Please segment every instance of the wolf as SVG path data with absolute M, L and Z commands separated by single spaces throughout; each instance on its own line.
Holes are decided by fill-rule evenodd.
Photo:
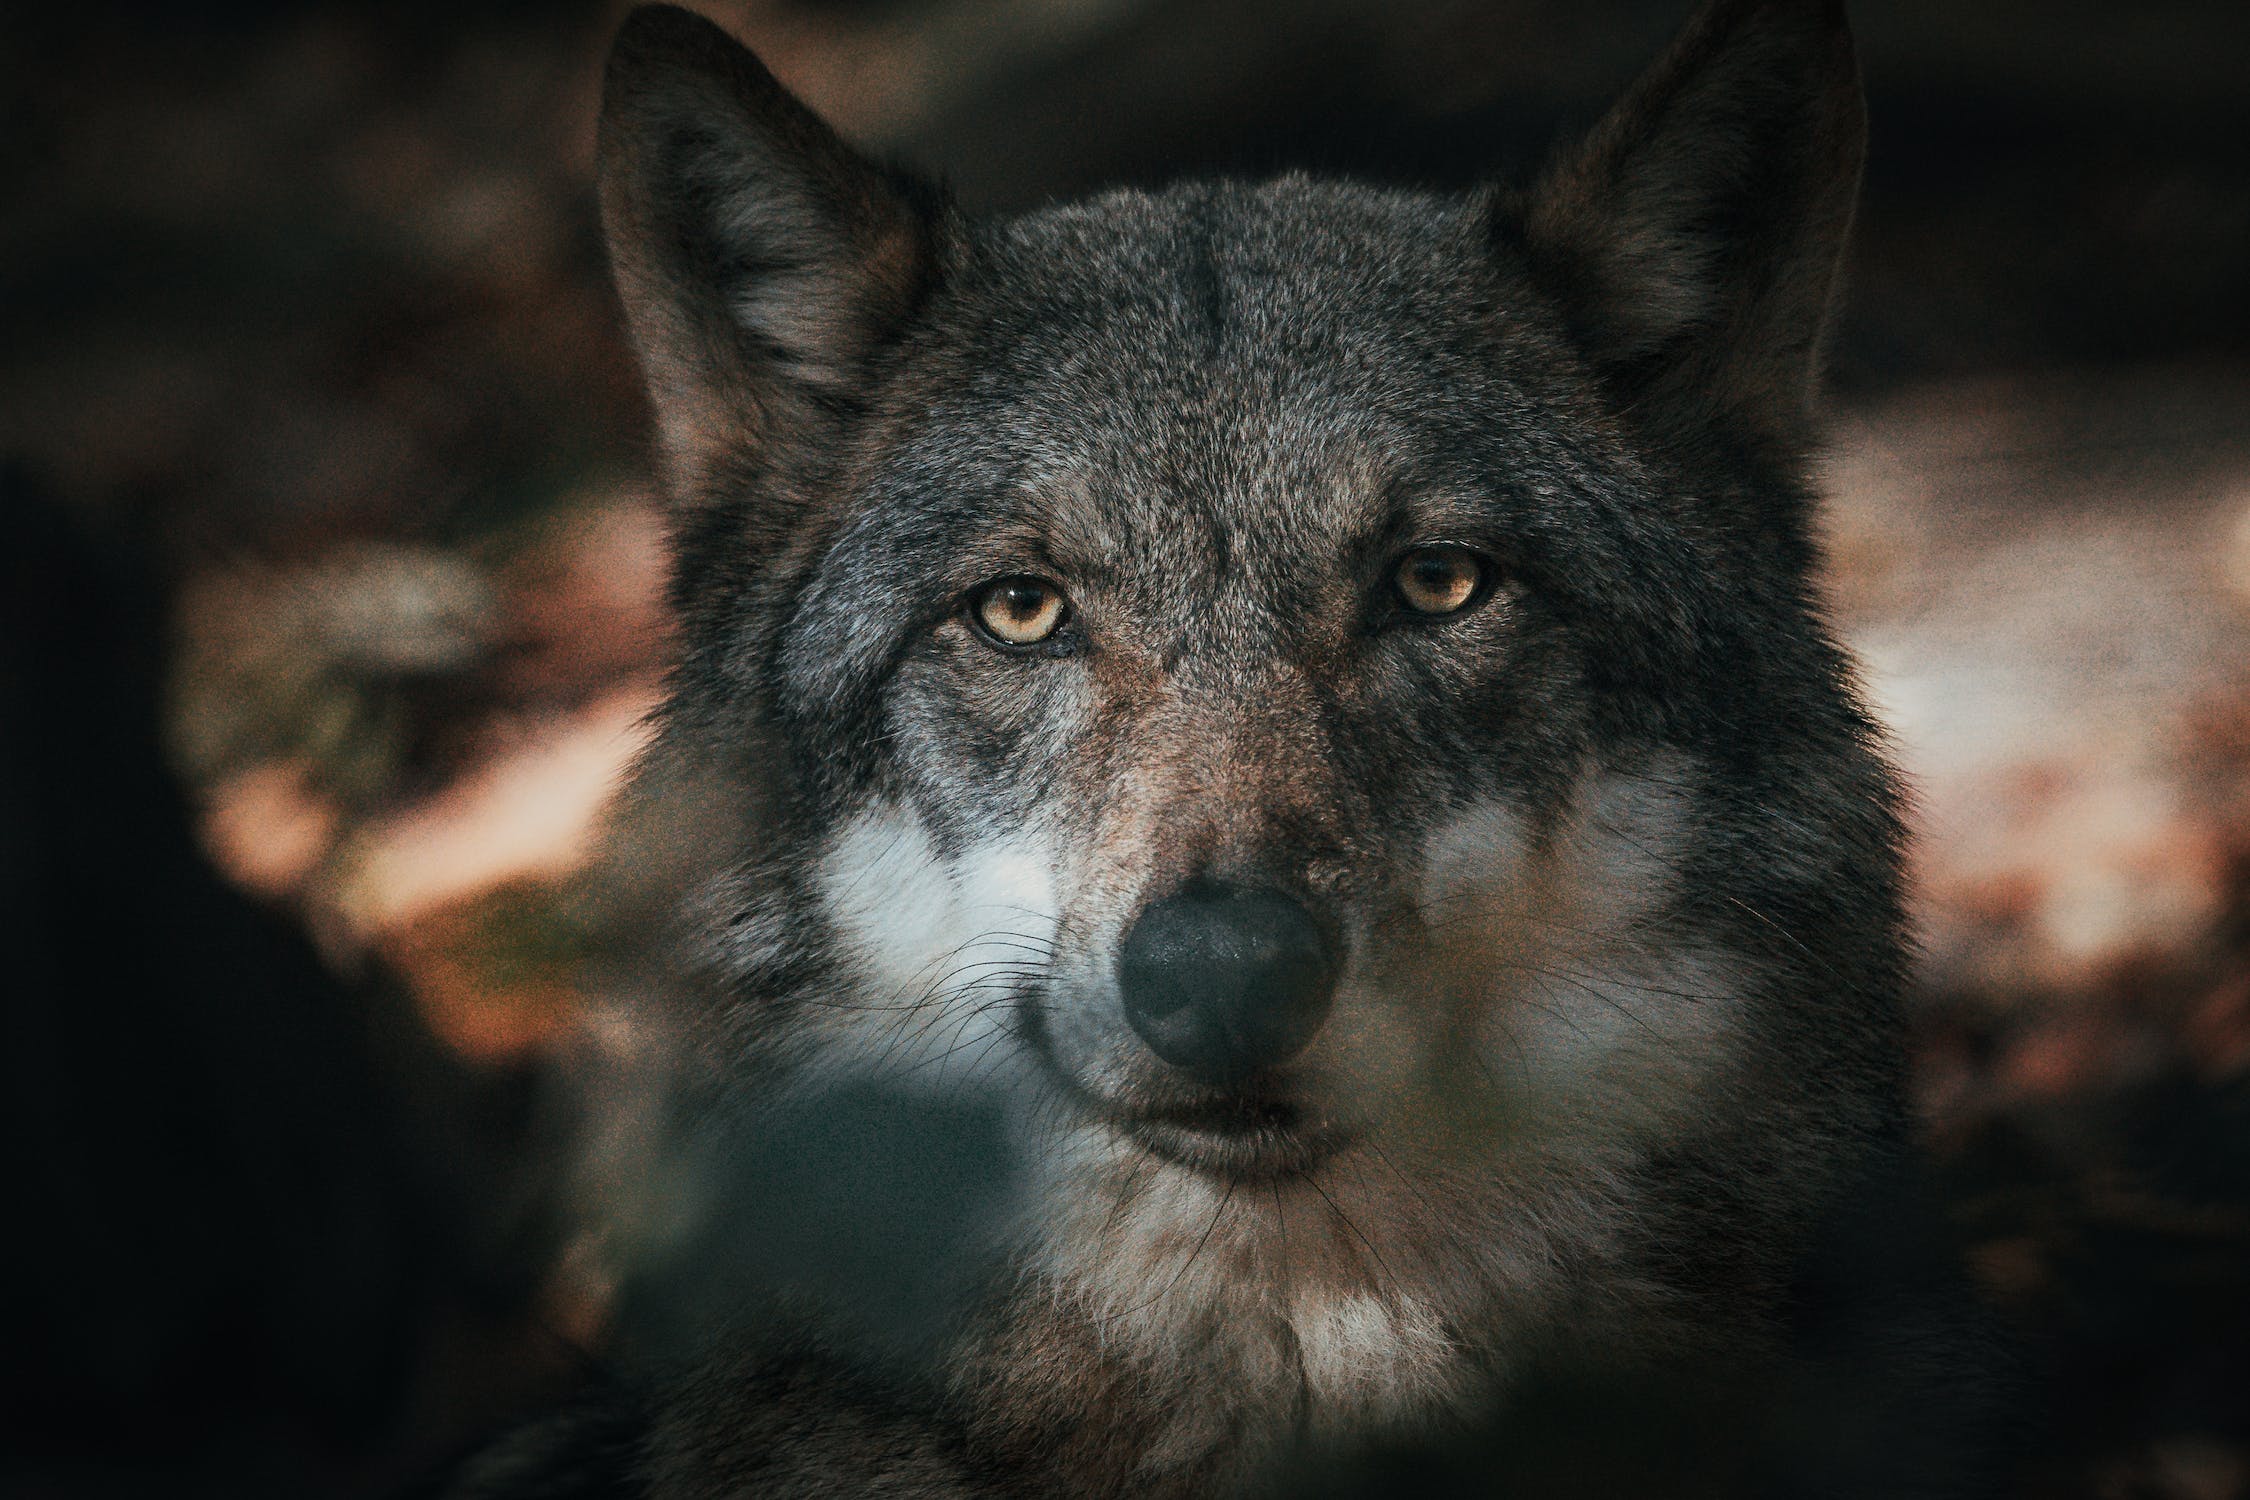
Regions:
M 628 803 L 670 840 L 653 923 L 677 937 L 673 982 L 644 1029 L 681 1106 L 610 1163 L 617 1243 L 725 1245 L 679 1229 L 725 1138 L 773 1139 L 772 1100 L 828 1100 L 855 1079 L 992 1102 L 1008 1178 L 960 1232 L 977 1246 L 912 1359 L 862 1358 L 846 1309 L 797 1284 L 750 1316 L 715 1310 L 610 1391 L 491 1456 L 469 1494 L 1198 1494 L 1381 1486 L 1403 1475 L 1510 1494 L 1969 1494 L 1974 1466 L 1953 1439 L 1979 1404 L 1945 1333 L 1958 1311 L 1903 1229 L 1901 796 L 1820 604 L 1813 494 L 1819 367 L 1865 148 L 1862 97 L 1847 16 L 1834 0 L 1711 0 L 1609 115 L 1532 180 L 1445 194 L 1307 177 L 1194 181 L 977 219 L 928 182 L 856 153 L 717 25 L 662 5 L 631 14 L 611 55 L 599 131 L 600 208 L 675 510 L 676 676 Z

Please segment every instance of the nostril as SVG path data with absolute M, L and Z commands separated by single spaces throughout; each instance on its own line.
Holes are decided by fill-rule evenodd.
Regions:
M 1309 1043 L 1329 1012 L 1339 967 L 1334 943 L 1305 905 L 1278 891 L 1202 883 L 1147 907 L 1118 951 L 1118 979 L 1127 1022 L 1160 1059 L 1206 1082 L 1226 1082 L 1289 1060 Z

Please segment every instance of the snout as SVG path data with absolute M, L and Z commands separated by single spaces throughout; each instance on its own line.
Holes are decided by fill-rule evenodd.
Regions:
M 1227 1085 L 1291 1060 L 1310 1043 L 1331 1010 L 1340 964 L 1336 942 L 1310 910 L 1283 892 L 1204 881 L 1149 905 L 1135 922 L 1118 951 L 1118 978 L 1125 1018 L 1144 1043 L 1162 1061 L 1204 1084 Z

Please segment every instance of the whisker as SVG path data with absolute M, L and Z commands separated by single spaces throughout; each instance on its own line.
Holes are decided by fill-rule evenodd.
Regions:
M 1399 1168 L 1383 1150 L 1379 1142 L 1371 1135 L 1364 1142 L 1387 1170 L 1422 1203 L 1424 1208 L 1431 1213 L 1433 1222 L 1443 1222 L 1443 1217 L 1435 1204 L 1409 1176 Z
M 1193 1251 L 1165 1287 L 1146 1301 L 1126 1311 L 1097 1318 L 1096 1322 L 1103 1325 L 1137 1315 L 1169 1297 L 1178 1287 L 1206 1249 L 1220 1220 L 1230 1205 L 1239 1183 L 1238 1179 L 1230 1173 L 1226 1188 Z
M 1377 1286 L 1386 1290 L 1397 1282 L 1378 1250 L 1348 1214 L 1344 1212 L 1318 1180 L 1317 1175 L 1308 1173 L 1302 1178 L 1322 1200 L 1331 1212 L 1362 1244 L 1373 1259 L 1378 1273 Z

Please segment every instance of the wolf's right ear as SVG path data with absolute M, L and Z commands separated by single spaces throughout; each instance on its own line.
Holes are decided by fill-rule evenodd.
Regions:
M 598 134 L 598 169 L 602 218 L 627 319 L 651 391 L 668 478 L 683 499 L 696 499 L 727 460 L 777 441 L 790 429 L 852 398 L 868 360 L 912 312 L 934 276 L 937 195 L 862 158 L 782 87 L 749 51 L 713 23 L 682 9 L 658 4 L 631 12 L 617 37 L 607 70 Z

